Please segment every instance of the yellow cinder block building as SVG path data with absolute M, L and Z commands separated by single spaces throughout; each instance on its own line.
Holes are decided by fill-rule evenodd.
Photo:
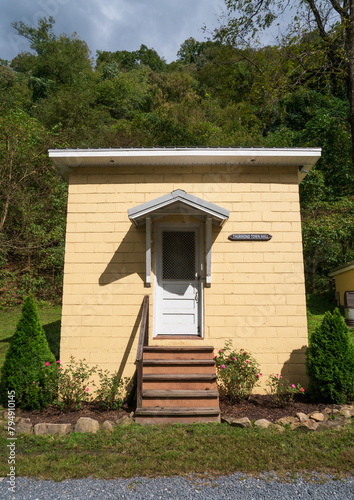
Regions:
M 269 374 L 280 373 L 293 381 L 306 385 L 305 352 L 307 345 L 307 329 L 299 196 L 299 184 L 321 155 L 320 149 L 153 148 L 149 149 L 50 150 L 49 155 L 60 173 L 67 179 L 69 187 L 66 240 L 60 360 L 65 364 L 71 356 L 129 377 L 134 375 L 144 295 L 149 297 L 149 323 L 147 343 L 152 354 L 145 357 L 156 361 L 164 356 L 163 352 L 183 352 L 203 347 L 213 348 L 215 352 L 224 346 L 226 340 L 231 339 L 235 348 L 248 350 L 260 364 L 264 382 Z M 170 362 L 164 374 L 177 373 Z M 153 385 L 153 372 L 150 373 L 149 383 Z M 182 404 L 180 397 L 174 408 Z

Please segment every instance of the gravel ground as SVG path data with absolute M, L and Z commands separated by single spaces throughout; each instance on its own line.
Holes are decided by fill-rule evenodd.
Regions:
M 329 476 L 323 476 L 311 475 L 311 483 L 299 475 L 293 476 L 289 475 L 289 482 L 282 482 L 275 480 L 275 474 L 265 474 L 258 478 L 249 477 L 239 473 L 229 476 L 214 477 L 208 476 L 169 477 L 149 478 L 139 477 L 130 479 L 102 480 L 90 478 L 57 482 L 22 478 L 16 478 L 16 494 L 11 493 L 8 489 L 9 484 L 5 478 L 0 481 L 0 499 L 33 500 L 59 500 L 116 499 L 120 500 L 131 499 L 147 500 L 152 499 L 191 499 L 222 500 L 226 499 L 239 500 L 292 500 L 296 499 L 327 500 L 349 500 L 354 499 L 354 477 L 350 477 L 343 480 L 335 480 Z

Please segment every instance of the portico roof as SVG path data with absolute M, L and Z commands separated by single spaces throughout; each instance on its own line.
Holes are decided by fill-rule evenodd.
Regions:
M 191 215 L 204 218 L 211 217 L 214 224 L 222 226 L 225 221 L 229 218 L 229 210 L 207 201 L 203 199 L 187 193 L 184 190 L 178 189 L 172 192 L 132 208 L 128 210 L 128 215 L 130 220 L 136 226 L 144 224 L 147 216 L 153 219 L 162 217 L 166 215 L 178 214 Z

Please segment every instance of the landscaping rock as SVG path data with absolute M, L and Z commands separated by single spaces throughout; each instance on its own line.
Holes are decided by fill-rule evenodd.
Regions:
M 308 432 L 311 431 L 316 431 L 319 425 L 319 423 L 312 419 L 308 419 L 307 421 L 299 423 L 298 425 L 298 429 L 302 431 Z
M 242 417 L 244 418 L 234 419 L 232 420 L 231 425 L 232 426 L 236 427 L 245 428 L 252 427 L 251 421 L 246 417 Z
M 269 421 L 265 419 L 259 419 L 254 422 L 254 426 L 261 428 L 265 428 L 265 429 L 273 425 L 272 422 Z
M 234 418 L 230 417 L 221 417 L 221 423 L 226 423 L 230 425 L 231 425 L 232 421 L 233 423 Z
M 352 411 L 349 409 L 345 408 L 340 411 L 340 413 L 341 415 L 347 418 L 351 418 L 353 415 Z
M 73 428 L 72 424 L 63 424 L 43 423 L 39 423 L 34 426 L 34 434 L 39 435 L 47 435 L 51 434 L 58 435 L 64 435 L 68 434 L 72 432 Z
M 328 416 L 329 415 L 318 412 L 314 412 L 314 413 L 308 415 L 310 419 L 311 419 L 317 422 L 323 422 L 327 420 L 328 420 Z
M 309 417 L 304 413 L 300 412 L 298 413 L 296 413 L 297 419 L 298 417 L 299 422 L 303 422 L 307 421 Z
M 74 428 L 74 432 L 83 433 L 92 433 L 96 434 L 99 429 L 99 423 L 97 420 L 89 418 L 90 417 L 80 417 L 76 424 Z
M 102 429 L 106 430 L 110 432 L 113 432 L 115 424 L 113 421 L 106 420 L 102 425 Z
M 283 417 L 277 420 L 276 421 L 275 423 L 279 424 L 284 426 L 284 425 L 297 423 L 297 418 L 295 417 L 289 416 L 287 417 Z
M 281 433 L 284 433 L 285 432 L 285 428 L 282 426 L 278 424 L 273 424 L 271 428 L 271 429 Z
M 116 425 L 123 426 L 127 426 L 132 424 L 133 422 L 133 421 L 129 416 L 125 415 L 116 420 Z
M 15 424 L 15 425 L 14 429 L 16 433 L 21 433 L 32 434 L 33 432 L 33 426 L 29 418 L 19 418 Z

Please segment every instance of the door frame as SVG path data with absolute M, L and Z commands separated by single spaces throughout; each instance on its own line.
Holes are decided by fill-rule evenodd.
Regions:
M 203 239 L 203 230 L 204 224 L 202 223 L 155 223 L 154 254 L 154 297 L 153 320 L 153 337 L 157 337 L 164 334 L 158 331 L 159 326 L 157 318 L 159 284 L 158 280 L 162 273 L 162 234 L 163 230 L 179 230 L 181 231 L 190 229 L 195 231 L 196 237 L 196 265 L 197 269 L 199 286 L 198 295 L 198 306 L 197 310 L 198 316 L 198 333 L 191 335 L 194 337 L 204 338 L 204 279 L 203 272 L 204 268 Z M 179 334 L 172 333 L 167 335 L 172 338 L 177 337 L 190 336 L 183 333 Z

